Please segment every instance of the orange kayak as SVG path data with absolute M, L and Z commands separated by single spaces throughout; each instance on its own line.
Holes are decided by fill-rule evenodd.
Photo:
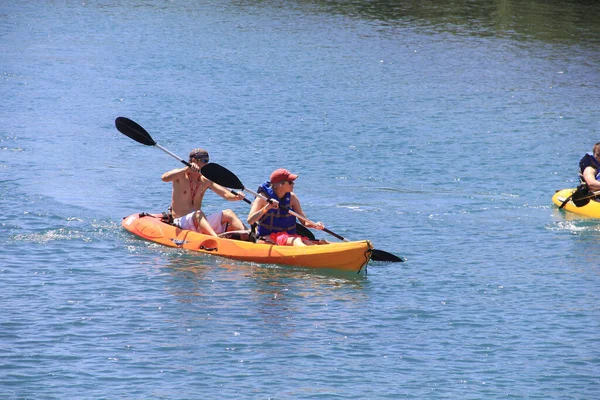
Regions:
M 246 241 L 211 236 L 179 228 L 161 221 L 159 214 L 135 213 L 123 219 L 122 226 L 128 231 L 141 238 L 170 247 L 179 248 L 241 261 L 322 269 L 333 269 L 360 273 L 369 261 L 373 250 L 371 242 L 367 240 L 346 242 L 339 242 L 310 246 L 280 246 L 272 244 L 262 244 Z

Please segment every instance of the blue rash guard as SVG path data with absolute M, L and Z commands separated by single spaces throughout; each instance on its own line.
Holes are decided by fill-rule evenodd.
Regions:
M 263 237 L 268 236 L 272 233 L 281 232 L 286 232 L 290 234 L 296 234 L 296 217 L 288 213 L 290 208 L 291 198 L 291 193 L 286 193 L 284 197 L 280 199 L 276 196 L 269 182 L 266 182 L 259 187 L 258 192 L 263 193 L 268 197 L 266 198 L 277 200 L 279 203 L 279 209 L 271 209 L 262 216 L 258 222 L 258 228 L 257 233 L 259 237 Z

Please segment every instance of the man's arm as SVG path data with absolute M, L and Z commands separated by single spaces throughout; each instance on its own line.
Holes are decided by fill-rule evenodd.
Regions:
M 243 192 L 239 191 L 237 195 L 232 193 L 231 191 L 209 180 L 208 179 L 209 183 L 208 187 L 221 197 L 229 201 L 236 201 L 241 200 L 245 197 Z
M 600 190 L 600 182 L 596 178 L 596 169 L 590 166 L 586 168 L 585 169 L 583 173 L 583 177 L 588 186 L 589 189 L 594 192 Z
M 166 172 L 161 176 L 162 181 L 167 182 L 171 182 L 183 176 L 184 176 L 188 169 L 188 167 L 183 167 L 185 168 L 176 169 Z

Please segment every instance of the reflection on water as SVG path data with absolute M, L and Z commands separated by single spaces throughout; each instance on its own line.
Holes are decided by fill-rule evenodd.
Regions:
M 600 219 L 581 215 L 573 213 L 563 209 L 559 209 L 553 205 L 552 208 L 552 214 L 554 219 L 558 221 L 578 221 L 584 224 L 600 225 Z
M 295 291 L 320 294 L 320 290 L 328 291 L 339 288 L 352 288 L 361 289 L 367 281 L 367 275 L 334 270 L 323 270 L 300 268 L 267 264 L 259 264 L 243 262 L 237 262 L 229 260 L 204 256 L 196 256 L 180 250 L 173 250 L 167 249 L 166 255 L 169 261 L 157 268 L 166 268 L 173 277 L 193 278 L 199 280 L 217 278 L 221 281 L 237 282 L 241 279 L 255 282 L 266 287 L 286 287 L 293 284 Z
M 559 209 L 553 206 L 552 215 L 554 222 L 549 225 L 548 229 L 566 233 L 565 236 L 560 238 L 564 241 L 566 256 L 567 259 L 576 258 L 581 266 L 584 270 L 590 269 L 598 273 L 598 263 L 597 261 L 600 257 L 600 219 L 582 216 L 574 213 Z M 573 266 L 568 266 L 564 268 L 570 269 Z
M 168 261 L 155 267 L 172 278 L 165 285 L 167 290 L 180 303 L 190 305 L 184 313 L 194 310 L 208 318 L 214 315 L 221 318 L 226 315 L 249 319 L 260 318 L 266 329 L 278 336 L 287 336 L 293 334 L 297 316 L 304 314 L 313 306 L 321 310 L 323 305 L 343 305 L 344 313 L 350 315 L 364 308 L 368 297 L 368 278 L 364 275 L 350 274 L 337 271 L 318 271 L 269 265 L 261 265 L 190 255 L 176 251 L 167 253 Z
M 597 1 L 591 0 L 560 1 L 554 0 L 513 1 L 507 0 L 483 1 L 466 1 L 459 0 L 441 1 L 424 1 L 420 0 L 398 1 L 383 0 L 363 1 L 358 0 L 350 1 L 339 0 L 335 1 L 309 1 L 316 11 L 334 13 L 367 20 L 376 21 L 383 26 L 411 26 L 431 28 L 438 32 L 446 31 L 456 34 L 471 34 L 485 36 L 502 36 L 519 37 L 552 42 L 589 41 L 597 43 L 600 32 L 600 8 Z

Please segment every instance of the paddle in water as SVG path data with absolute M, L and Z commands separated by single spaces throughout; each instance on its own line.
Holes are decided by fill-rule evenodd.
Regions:
M 115 121 L 116 128 L 123 134 L 139 143 L 149 146 L 157 147 L 190 168 L 191 164 L 157 143 L 144 128 L 135 122 L 125 117 L 118 117 Z M 296 227 L 299 233 L 307 237 L 311 240 L 315 240 L 315 237 L 309 229 L 298 223 Z M 245 198 L 243 199 L 246 203 L 251 204 L 250 200 Z M 235 190 L 229 190 L 236 195 L 238 194 Z
M 202 168 L 202 174 L 212 181 L 217 183 L 222 186 L 247 191 L 257 197 L 261 197 L 267 199 L 263 196 L 245 187 L 236 175 L 221 165 L 214 163 L 209 163 Z M 392 254 L 378 249 L 373 249 L 371 257 L 372 261 L 401 262 L 405 261 L 403 259 Z M 348 241 L 348 240 L 324 227 L 323 231 L 343 241 Z M 290 214 L 298 218 L 307 222 L 313 222 L 291 210 L 288 210 Z

